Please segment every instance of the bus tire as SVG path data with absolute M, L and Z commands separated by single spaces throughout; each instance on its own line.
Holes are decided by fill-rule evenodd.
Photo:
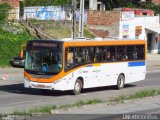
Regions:
M 79 79 L 77 79 L 74 86 L 73 93 L 75 95 L 77 95 L 81 93 L 82 87 L 82 81 Z
M 125 80 L 125 76 L 122 74 L 121 73 L 118 77 L 117 82 L 117 86 L 116 87 L 118 90 L 124 88 Z

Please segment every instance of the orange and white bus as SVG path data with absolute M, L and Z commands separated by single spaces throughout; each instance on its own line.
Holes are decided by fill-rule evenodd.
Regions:
M 24 86 L 27 88 L 35 88 L 44 90 L 48 89 L 49 90 L 59 90 L 63 91 L 68 90 L 72 90 L 74 94 L 79 94 L 82 89 L 95 87 L 115 85 L 117 89 L 123 88 L 125 84 L 131 83 L 137 81 L 144 80 L 146 73 L 146 40 L 118 40 L 114 39 L 98 40 L 74 39 L 76 40 L 69 39 L 63 40 L 33 40 L 28 42 L 27 44 L 25 60 L 24 77 Z

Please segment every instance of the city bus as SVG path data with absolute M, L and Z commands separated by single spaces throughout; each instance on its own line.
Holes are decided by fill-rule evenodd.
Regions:
M 123 40 L 111 39 L 94 40 L 86 39 L 63 39 L 61 40 L 32 40 L 27 43 L 25 59 L 24 76 L 24 84 L 25 88 L 32 88 L 44 90 L 58 90 L 62 91 L 71 90 L 75 95 L 80 94 L 81 90 L 87 88 L 99 87 L 106 86 L 115 86 L 115 88 L 119 89 L 123 88 L 125 84 L 127 84 L 145 79 L 146 71 L 146 40 L 132 40 L 121 39 Z

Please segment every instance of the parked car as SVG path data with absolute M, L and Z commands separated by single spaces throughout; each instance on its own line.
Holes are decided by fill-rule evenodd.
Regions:
M 11 66 L 16 67 L 24 67 L 24 65 L 25 59 L 20 57 L 20 55 L 17 56 L 12 58 L 10 61 Z
M 26 49 L 26 44 L 22 44 L 21 46 L 21 50 L 19 54 L 15 57 L 13 57 L 10 61 L 11 66 L 16 67 L 24 67 L 25 60 L 25 56 L 24 58 Z

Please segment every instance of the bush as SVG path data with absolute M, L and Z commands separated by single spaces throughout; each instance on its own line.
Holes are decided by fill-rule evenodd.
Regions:
M 9 61 L 20 52 L 21 46 L 21 45 L 25 43 L 29 40 L 33 39 L 34 38 L 30 36 L 27 32 L 23 32 L 19 34 L 16 35 L 12 33 L 4 31 L 5 30 L 0 29 L 0 34 L 1 32 L 0 37 L 0 66 L 9 66 Z
M 8 17 L 8 13 L 11 8 L 11 6 L 7 3 L 3 3 L 1 4 L 0 5 L 0 22 L 4 20 Z

